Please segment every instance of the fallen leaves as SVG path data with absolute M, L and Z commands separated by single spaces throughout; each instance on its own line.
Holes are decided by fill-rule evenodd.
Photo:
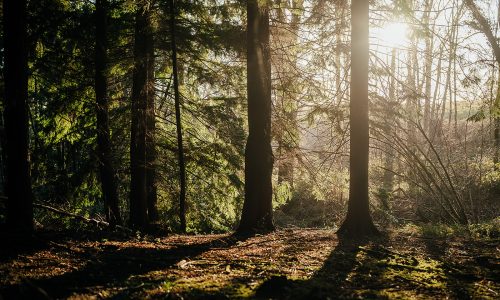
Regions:
M 0 265 L 0 292 L 19 296 L 27 279 L 50 296 L 61 298 L 75 297 L 92 298 L 152 298 L 169 296 L 174 299 L 214 296 L 218 298 L 249 297 L 255 296 L 287 298 L 325 298 L 332 294 L 336 298 L 374 297 L 378 298 L 435 297 L 441 298 L 452 297 L 465 293 L 470 296 L 497 297 L 500 290 L 497 280 L 499 256 L 496 242 L 474 243 L 467 241 L 441 241 L 392 233 L 386 239 L 347 247 L 339 245 L 336 235 L 331 230 L 313 230 L 290 229 L 243 239 L 226 234 L 197 236 L 175 235 L 161 238 L 144 236 L 129 239 L 108 237 L 79 239 L 71 236 L 54 241 L 48 241 L 45 248 L 35 249 L 3 261 Z

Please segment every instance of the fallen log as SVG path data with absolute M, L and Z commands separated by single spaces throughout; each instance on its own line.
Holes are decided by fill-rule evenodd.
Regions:
M 52 212 L 58 214 L 76 219 L 77 219 L 84 222 L 94 224 L 98 227 L 111 227 L 111 226 L 108 222 L 91 218 L 89 218 L 79 215 L 62 210 L 45 204 L 39 203 L 33 203 L 33 207 L 44 209 Z M 133 230 L 129 228 L 119 225 L 115 225 L 112 227 L 128 232 L 133 232 Z

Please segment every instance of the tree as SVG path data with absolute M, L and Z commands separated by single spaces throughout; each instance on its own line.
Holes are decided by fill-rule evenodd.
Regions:
M 369 41 L 368 37 L 369 27 L 369 2 L 362 0 L 353 0 L 351 4 L 351 60 L 350 127 L 350 183 L 348 209 L 347 215 L 338 232 L 340 234 L 351 237 L 358 237 L 378 233 L 372 221 L 369 208 L 368 179 L 369 147 L 368 82 L 369 50 Z
M 111 156 L 112 152 L 110 139 L 109 120 L 109 106 L 107 80 L 107 32 L 108 4 L 106 0 L 97 0 L 95 4 L 96 8 L 95 14 L 96 30 L 95 61 L 95 89 L 97 109 L 97 119 L 96 123 L 97 131 L 97 152 L 98 158 L 102 192 L 104 201 L 106 220 L 111 224 L 120 224 L 121 220 L 118 202 L 118 197 L 116 179 Z
M 277 8 L 277 18 L 275 23 L 271 32 L 271 45 L 273 52 L 272 67 L 275 84 L 272 88 L 275 90 L 274 121 L 272 127 L 277 145 L 276 154 L 277 158 L 278 180 L 278 184 L 285 182 L 292 188 L 294 184 L 294 170 L 296 166 L 296 157 L 298 153 L 299 135 L 297 118 L 298 110 L 298 95 L 300 94 L 298 81 L 299 75 L 297 72 L 298 42 L 299 44 L 298 35 L 302 14 L 296 11 L 303 10 L 303 0 L 284 1 L 278 0 L 275 4 L 280 8 Z M 292 16 L 287 17 L 288 13 Z
M 465 3 L 471 12 L 474 18 L 478 24 L 478 28 L 486 37 L 493 51 L 494 56 L 497 63 L 500 67 L 500 44 L 496 38 L 490 25 L 473 0 L 466 0 Z M 494 143 L 495 147 L 494 160 L 495 165 L 499 162 L 500 136 L 500 80 L 498 86 L 497 96 L 492 108 L 491 108 L 494 119 Z
M 145 227 L 148 223 L 148 203 L 147 170 L 146 149 L 147 123 L 148 105 L 150 97 L 154 97 L 154 61 L 153 32 L 151 16 L 151 1 L 148 0 L 138 1 L 135 19 L 134 62 L 132 94 L 132 118 L 130 151 L 131 175 L 130 200 L 130 222 L 132 226 L 139 227 Z
M 146 192 L 148 211 L 148 218 L 150 222 L 158 221 L 157 196 L 156 169 L 156 162 L 157 156 L 155 136 L 156 134 L 156 119 L 155 100 L 154 77 L 155 60 L 154 59 L 153 30 L 151 22 L 147 25 L 150 27 L 150 32 L 151 36 L 149 42 L 151 43 L 148 47 L 149 54 L 151 63 L 148 66 L 148 71 L 150 75 L 148 85 L 149 91 L 147 96 L 146 123 L 145 159 L 146 161 Z
M 424 73 L 425 89 L 424 112 L 423 116 L 424 122 L 424 130 L 426 133 L 429 131 L 430 121 L 430 106 L 431 96 L 432 74 L 432 68 L 433 58 L 432 54 L 433 46 L 433 37 L 431 33 L 430 22 L 430 18 L 431 10 L 433 6 L 433 0 L 425 0 L 425 11 L 423 20 L 425 41 L 425 54 Z
M 181 232 L 186 232 L 186 175 L 183 146 L 182 127 L 181 118 L 180 101 L 179 86 L 177 62 L 177 52 L 175 32 L 175 11 L 174 0 L 169 0 L 170 16 L 171 43 L 172 59 L 173 81 L 175 108 L 175 112 L 177 140 L 177 151 L 179 163 L 180 192 L 179 197 L 179 210 L 180 226 Z
M 28 52 L 27 45 L 26 0 L 3 0 L 4 49 L 5 53 L 4 64 L 5 95 L 4 102 L 4 109 L 6 160 L 6 194 L 8 198 L 7 203 L 7 213 L 6 217 L 9 230 L 25 232 L 31 232 L 33 228 L 33 197 L 31 185 L 29 156 L 28 115 Z
M 271 145 L 271 71 L 269 41 L 269 8 L 265 1 L 255 0 L 248 0 L 247 5 L 247 82 L 248 104 L 248 120 L 249 134 L 247 140 L 245 152 L 245 197 L 241 219 L 238 230 L 240 233 L 270 230 L 274 229 L 272 214 L 272 179 L 273 157 Z

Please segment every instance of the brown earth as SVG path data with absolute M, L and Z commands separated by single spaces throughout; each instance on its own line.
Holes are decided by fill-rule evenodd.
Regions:
M 90 299 L 112 298 L 117 299 L 141 298 L 198 299 L 252 298 L 301 299 L 351 299 L 355 298 L 398 299 L 467 299 L 471 298 L 500 299 L 500 248 L 498 239 L 446 238 L 428 238 L 414 230 L 395 231 L 375 240 L 351 242 L 340 241 L 332 230 L 306 229 L 287 229 L 268 234 L 244 238 L 228 234 L 212 235 L 174 235 L 166 237 L 134 236 L 121 236 L 116 233 L 92 232 L 39 233 L 31 239 L 2 236 L 3 244 L 0 251 L 0 295 L 5 299 L 48 299 L 57 298 Z

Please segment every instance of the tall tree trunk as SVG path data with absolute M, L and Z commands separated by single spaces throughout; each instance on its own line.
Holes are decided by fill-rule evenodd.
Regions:
M 408 59 L 407 68 L 408 72 L 407 83 L 407 90 L 409 90 L 409 95 L 407 98 L 406 108 L 408 115 L 407 119 L 408 135 L 408 140 L 411 147 L 416 141 L 416 129 L 415 125 L 418 121 L 418 98 L 419 94 L 417 80 L 415 75 L 418 71 L 418 66 L 414 63 L 417 59 L 417 53 L 418 49 L 416 40 L 413 40 L 411 47 L 408 54 Z
M 500 70 L 498 76 L 497 88 L 497 92 L 496 96 L 495 101 L 492 106 L 492 111 L 494 116 L 493 119 L 493 125 L 494 151 L 493 155 L 494 169 L 499 171 L 500 167 L 499 165 L 500 159 Z M 500 69 L 500 63 L 499 66 Z
M 148 224 L 148 210 L 146 178 L 146 162 L 147 108 L 148 104 L 148 100 L 154 93 L 154 80 L 151 66 L 154 62 L 153 53 L 153 37 L 151 21 L 150 0 L 143 0 L 138 2 L 135 19 L 134 62 L 132 96 L 132 112 L 131 145 L 130 149 L 131 169 L 130 206 L 130 224 L 135 227 L 142 228 Z
M 148 81 L 149 91 L 147 95 L 146 122 L 146 139 L 145 143 L 146 175 L 146 187 L 148 210 L 148 218 L 150 222 L 154 222 L 158 221 L 157 196 L 156 169 L 157 165 L 156 164 L 157 155 L 155 138 L 156 132 L 155 98 L 154 79 L 154 66 L 155 62 L 154 53 L 154 47 L 152 34 L 152 25 L 148 24 L 151 28 L 151 37 L 148 37 L 150 44 L 148 47 L 148 52 L 149 62 L 147 68 L 149 83 Z
M 455 0 L 452 11 L 452 17 L 451 32 L 449 42 L 450 43 L 449 50 L 448 67 L 446 83 L 445 92 L 445 97 L 443 97 L 443 101 L 446 101 L 447 93 L 449 94 L 449 106 L 448 123 L 451 128 L 453 112 L 455 108 L 455 115 L 456 113 L 456 59 L 457 44 L 458 34 L 458 23 L 460 19 L 461 14 L 463 10 L 463 4 L 460 4 L 455 10 L 456 4 Z M 445 103 L 443 103 L 442 115 L 444 120 L 444 112 Z M 453 74 L 453 84 L 451 81 L 451 74 Z M 455 96 L 455 104 L 453 100 Z M 456 130 L 456 123 L 455 128 Z M 441 122 L 445 121 L 443 120 Z
M 4 52 L 4 72 L 5 87 L 4 110 L 6 159 L 7 159 L 6 181 L 7 207 L 6 219 L 8 230 L 22 232 L 31 232 L 33 228 L 33 195 L 31 185 L 29 156 L 28 111 L 28 71 L 27 30 L 26 17 L 27 13 L 26 0 L 3 0 Z
M 109 102 L 107 92 L 107 32 L 108 4 L 106 0 L 96 0 L 95 22 L 96 26 L 95 65 L 95 89 L 97 109 L 97 152 L 99 163 L 99 167 L 106 219 L 111 225 L 120 225 L 121 221 L 118 200 L 117 186 L 111 156 L 112 152 L 110 140 L 109 117 Z
M 438 114 L 439 106 L 437 103 L 438 95 L 439 90 L 441 85 L 442 64 L 443 56 L 443 47 L 441 43 L 438 53 L 438 61 L 436 71 L 436 80 L 433 94 L 432 99 L 432 104 L 430 116 L 431 116 L 430 126 L 429 131 L 429 135 L 432 142 L 436 134 L 439 122 Z
M 247 232 L 264 231 L 274 229 L 272 214 L 272 177 L 273 157 L 271 145 L 271 71 L 269 41 L 269 7 L 265 1 L 255 0 L 248 0 L 247 5 L 247 73 L 248 107 L 248 115 L 249 135 L 247 141 L 245 155 L 245 197 L 241 219 L 238 231 L 243 233 Z
M 351 65 L 350 130 L 350 183 L 348 209 L 346 217 L 338 232 L 347 237 L 357 237 L 375 234 L 378 232 L 373 223 L 370 213 L 369 204 L 368 181 L 369 153 L 369 109 L 368 86 L 369 58 L 369 2 L 364 0 L 352 0 L 351 5 Z
M 396 71 L 396 63 L 397 49 L 393 47 L 391 57 L 391 76 L 389 90 L 389 101 L 387 109 L 388 109 L 384 124 L 385 130 L 385 134 L 387 141 L 385 155 L 385 168 L 383 178 L 383 189 L 388 193 L 392 192 L 393 188 L 393 183 L 394 173 L 392 172 L 394 167 L 394 147 L 389 142 L 393 135 L 395 110 L 394 110 L 397 105 L 396 92 L 396 80 L 397 76 Z M 389 208 L 389 204 L 385 203 L 386 208 Z
M 278 125 L 273 130 L 277 132 L 278 154 L 278 183 L 286 182 L 293 187 L 295 163 L 297 152 L 298 137 L 297 112 L 297 85 L 295 72 L 297 60 L 296 61 L 297 54 L 294 46 L 297 42 L 301 15 L 295 11 L 303 8 L 303 0 L 292 0 L 291 5 L 287 3 L 282 5 L 281 1 L 276 1 L 279 7 L 277 24 L 273 33 L 273 39 L 276 55 L 273 61 L 277 62 L 273 66 L 275 72 L 278 76 L 277 96 L 275 108 L 278 116 Z M 291 13 L 290 21 L 287 24 L 287 8 Z
M 336 95 L 336 99 L 337 105 L 340 105 L 342 98 L 342 65 L 341 66 L 342 60 L 342 46 L 343 42 L 342 37 L 342 31 L 344 27 L 345 17 L 345 12 L 346 8 L 344 7 L 345 3 L 343 2 L 338 2 L 336 9 L 336 19 L 337 17 L 335 34 L 336 38 L 335 42 L 337 48 L 335 52 L 335 64 L 336 72 L 335 81 L 336 89 L 335 91 Z
M 179 207 L 180 227 L 181 232 L 186 232 L 186 175 L 184 155 L 183 145 L 182 128 L 181 118 L 180 101 L 179 87 L 177 54 L 175 30 L 176 23 L 175 22 L 175 11 L 174 0 L 170 0 L 170 20 L 171 40 L 172 56 L 173 78 L 174 83 L 173 87 L 174 89 L 175 109 L 176 125 L 178 149 L 179 170 L 180 182 Z
M 6 169 L 5 163 L 6 165 L 5 141 L 6 137 L 5 136 L 4 126 L 3 115 L 4 114 L 0 113 L 0 195 L 5 195 L 5 167 Z M 3 94 L 3 88 L 0 92 L 1 93 Z M 4 102 L 2 99 L 2 103 Z
M 430 120 L 431 84 L 432 84 L 432 69 L 433 55 L 432 57 L 433 49 L 433 41 L 432 34 L 430 30 L 430 12 L 433 6 L 433 0 L 426 0 L 425 4 L 424 21 L 423 21 L 425 28 L 425 68 L 424 72 L 425 88 L 424 113 L 423 117 L 424 121 L 424 131 L 426 134 L 429 132 Z
M 455 16 L 456 12 L 454 5 L 451 12 L 453 21 L 450 29 L 449 36 L 449 47 L 447 71 L 443 97 L 442 98 L 441 116 L 438 122 L 439 125 L 437 129 L 437 132 L 440 137 L 443 133 L 443 125 L 445 116 L 446 108 L 446 102 L 449 94 L 450 99 L 449 103 L 450 103 L 449 109 L 451 114 L 452 109 L 451 81 L 452 67 L 452 62 L 454 58 L 454 43 L 456 31 L 455 27 L 457 21 Z M 450 122 L 451 120 L 451 115 L 450 116 Z

